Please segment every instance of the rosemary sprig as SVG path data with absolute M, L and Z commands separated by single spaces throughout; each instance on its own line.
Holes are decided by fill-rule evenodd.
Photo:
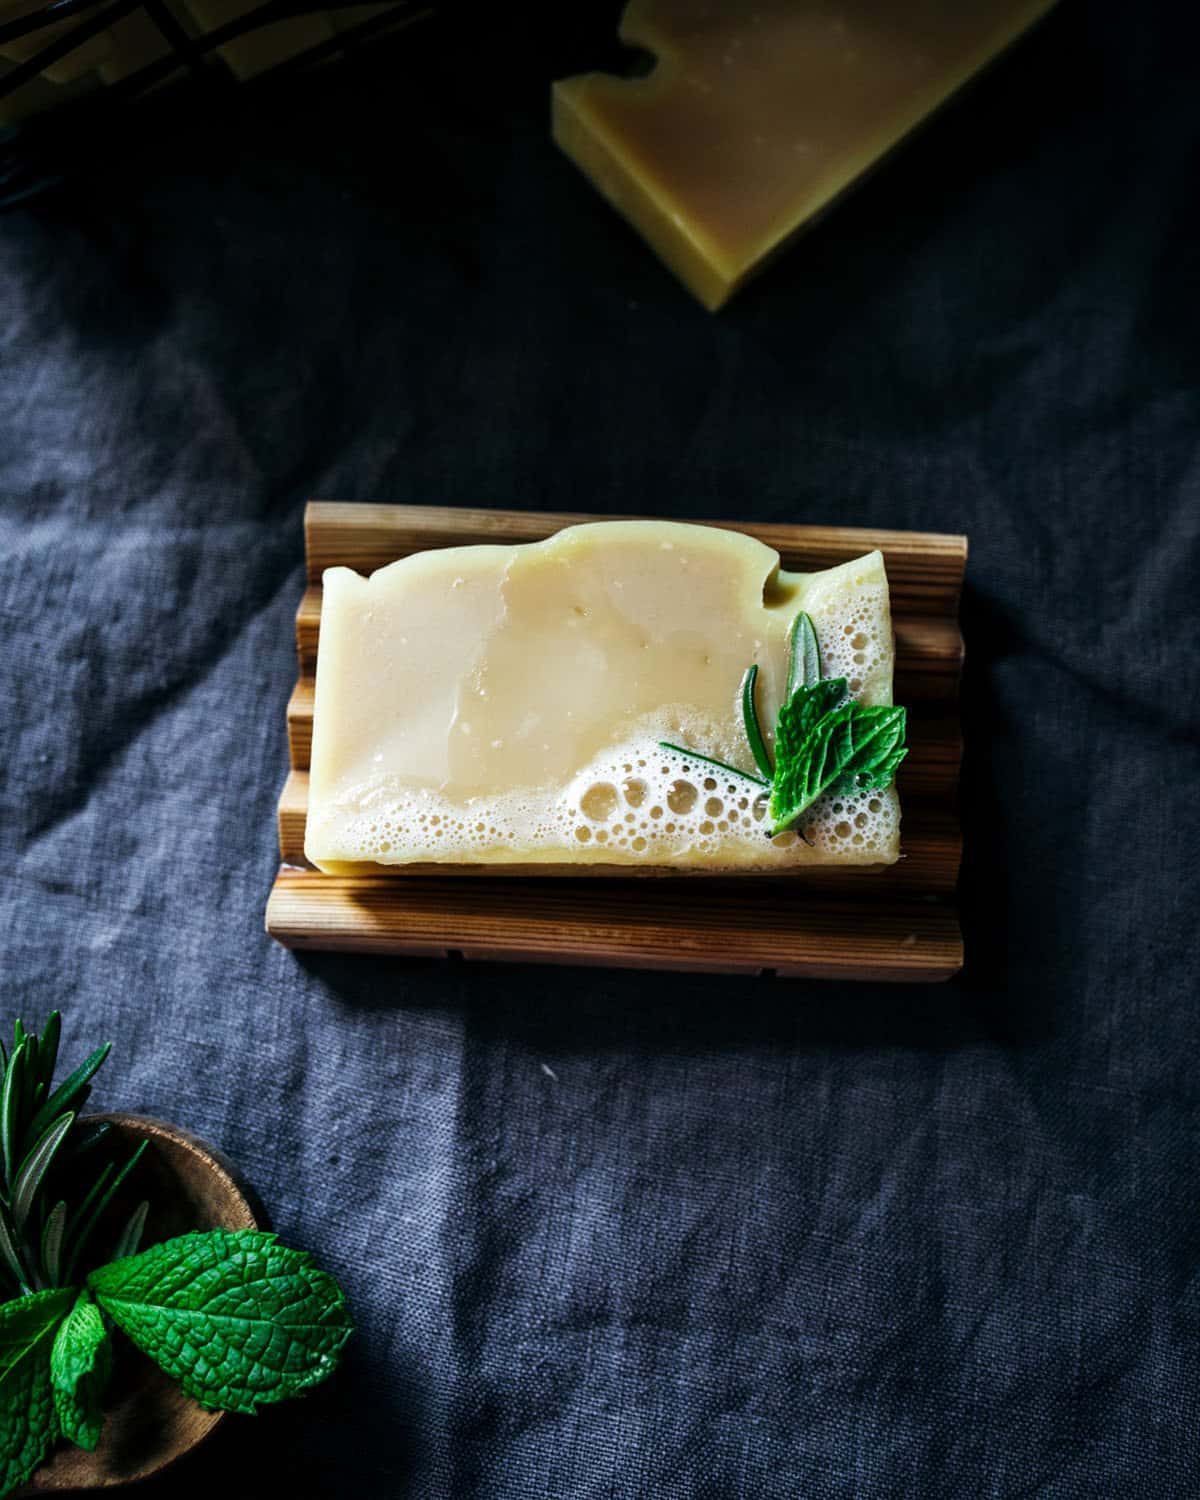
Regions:
M 799 687 L 815 687 L 822 679 L 822 666 L 819 642 L 813 621 L 807 613 L 801 611 L 796 616 L 791 629 L 789 640 L 789 665 L 785 701 L 793 697 Z
M 759 723 L 755 700 L 755 691 L 759 667 L 753 663 L 745 672 L 740 689 L 740 698 L 746 737 L 756 764 L 765 783 L 769 783 L 774 774 L 773 764 Z
M 0 1297 L 26 1296 L 71 1284 L 72 1278 L 87 1269 L 84 1260 L 107 1211 L 145 1149 L 144 1141 L 122 1165 L 99 1150 L 112 1130 L 102 1122 L 79 1123 L 78 1117 L 91 1092 L 91 1081 L 109 1054 L 111 1043 L 99 1047 L 58 1086 L 53 1087 L 62 1028 L 58 1011 L 50 1014 L 40 1035 L 15 1021 L 12 1049 L 0 1048 Z M 144 1204 L 118 1233 L 118 1242 L 124 1245 L 144 1221 Z
M 687 757 L 688 759 L 712 766 L 724 772 L 735 776 L 765 790 L 770 786 L 770 782 L 731 765 L 714 757 L 698 753 L 691 748 L 660 740 L 659 747 Z

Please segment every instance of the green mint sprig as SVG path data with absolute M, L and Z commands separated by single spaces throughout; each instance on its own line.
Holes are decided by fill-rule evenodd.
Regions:
M 112 1367 L 113 1330 L 122 1332 L 206 1408 L 242 1412 L 301 1394 L 333 1373 L 352 1326 L 343 1291 L 307 1254 L 279 1244 L 275 1235 L 256 1230 L 193 1232 L 137 1252 L 149 1206 L 144 1201 L 114 1227 L 115 1198 L 139 1161 L 145 1142 L 121 1165 L 99 1149 L 113 1130 L 103 1122 L 80 1123 L 76 1117 L 110 1045 L 100 1048 L 57 1089 L 52 1088 L 61 1027 L 56 1011 L 39 1037 L 17 1022 L 11 1054 L 0 1043 L 0 1286 L 15 1294 L 0 1304 L 0 1498 L 27 1482 L 61 1437 L 92 1451 L 103 1433 L 103 1398 Z
M 906 754 L 906 710 L 899 706 L 863 706 L 851 698 L 846 678 L 824 678 L 818 637 L 811 617 L 800 611 L 791 625 L 786 693 L 777 720 L 773 762 L 759 719 L 756 705 L 757 663 L 747 668 L 739 692 L 744 734 L 759 774 L 753 774 L 683 746 L 662 741 L 660 747 L 686 755 L 753 784 L 768 794 L 768 838 L 791 829 L 809 808 L 826 792 L 849 794 L 887 788 Z
M 94 1451 L 101 1433 L 103 1421 L 102 1399 L 112 1368 L 112 1338 L 102 1312 L 86 1288 L 78 1294 L 70 1311 L 58 1328 L 51 1353 L 50 1370 L 57 1414 L 62 1436 L 86 1451 Z
M 58 1421 L 50 1371 L 52 1346 L 59 1326 L 71 1307 L 73 1296 L 69 1289 L 58 1289 L 26 1295 L 0 1305 L 0 1494 L 6 1495 L 27 1481 L 45 1458 L 58 1435 Z
M 152 1247 L 141 1254 L 100 1268 L 88 1277 L 88 1288 L 113 1323 L 180 1384 L 187 1393 L 207 1408 L 253 1413 L 257 1406 L 293 1397 L 331 1375 L 351 1329 L 343 1293 L 330 1276 L 316 1267 L 308 1253 L 282 1246 L 270 1232 L 243 1230 L 190 1233 Z

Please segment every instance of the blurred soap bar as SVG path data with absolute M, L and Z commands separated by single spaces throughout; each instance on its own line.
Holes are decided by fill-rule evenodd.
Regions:
M 75 47 L 56 62 L 46 67 L 41 76 L 53 84 L 68 84 L 94 70 L 109 54 L 112 45 L 104 32 Z M 68 33 L 75 22 L 69 20 L 49 25 L 26 36 L 9 42 L 0 48 L 0 57 L 15 63 L 22 63 L 33 57 L 41 50 Z M 0 5 L 0 21 L 17 20 L 43 8 L 45 0 L 20 0 L 20 4 Z
M 110 54 L 101 64 L 98 70 L 102 81 L 107 84 L 116 83 L 167 56 L 171 48 L 161 30 L 144 10 L 136 9 L 114 23 L 108 35 L 111 43 Z
M 323 12 L 315 11 L 283 19 L 247 31 L 219 48 L 235 77 L 244 81 L 330 40 L 335 35 L 328 18 Z M 184 0 L 186 7 L 204 32 L 210 32 L 245 16 L 259 7 L 261 0 Z
M 862 0 L 631 0 L 621 22 L 622 41 L 652 54 L 656 65 L 642 78 L 590 73 L 558 82 L 553 89 L 553 130 L 557 142 L 705 305 L 715 310 L 804 226 L 971 77 L 1052 7 L 1054 0 Z

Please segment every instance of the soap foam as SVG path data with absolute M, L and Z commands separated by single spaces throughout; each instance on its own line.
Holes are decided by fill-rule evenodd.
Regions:
M 885 674 L 890 695 L 890 664 L 893 653 L 887 584 L 855 578 L 853 592 L 843 590 L 829 593 L 827 599 L 804 606 L 813 618 L 820 642 L 823 675 L 828 678 L 846 677 L 851 696 L 858 696 L 865 686 Z
M 874 864 L 895 859 L 900 814 L 894 791 L 822 797 L 804 816 L 800 834 L 790 830 L 772 839 L 767 835 L 766 792 L 754 782 L 724 771 L 684 752 L 664 750 L 653 739 L 639 738 L 596 759 L 559 792 L 533 789 L 454 803 L 434 790 L 366 788 L 338 807 L 343 859 L 383 863 L 511 861 L 515 854 L 532 862 L 584 862 L 657 865 L 701 861 L 710 864 L 774 866 L 828 860 Z

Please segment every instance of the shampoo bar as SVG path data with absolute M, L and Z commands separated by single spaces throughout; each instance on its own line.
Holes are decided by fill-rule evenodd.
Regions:
M 626 43 L 652 52 L 656 64 L 649 76 L 628 79 L 596 73 L 567 79 L 553 89 L 553 130 L 558 142 L 704 304 L 715 309 L 803 226 L 1044 12 L 1054 0 L 790 0 L 630 0 L 619 33 Z
M 790 626 L 802 609 L 817 627 L 826 675 L 847 677 L 851 694 L 865 705 L 891 703 L 893 651 L 887 580 L 879 552 L 814 575 L 784 572 L 774 551 L 750 537 L 714 528 L 663 522 L 612 522 L 572 526 L 543 542 L 513 546 L 473 546 L 418 553 L 365 577 L 343 567 L 325 571 L 316 683 L 306 843 L 307 858 L 326 871 L 424 863 L 538 867 L 564 865 L 733 870 L 830 863 L 884 864 L 898 857 L 899 813 L 895 790 L 825 797 L 805 814 L 803 830 L 769 838 L 757 784 L 659 742 L 679 743 L 753 772 L 737 702 L 746 666 L 758 663 L 758 707 L 769 737 L 785 687 Z

